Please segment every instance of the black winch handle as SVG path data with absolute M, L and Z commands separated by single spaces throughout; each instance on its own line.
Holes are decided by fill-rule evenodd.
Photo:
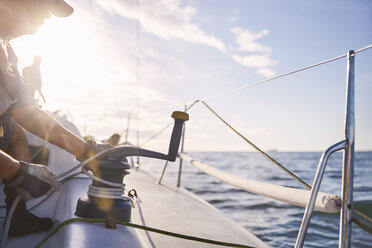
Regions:
M 153 158 L 165 160 L 175 162 L 177 155 L 181 138 L 183 125 L 185 121 L 189 120 L 189 116 L 187 113 L 179 111 L 174 111 L 171 117 L 175 120 L 170 142 L 168 153 L 167 155 L 153 151 L 134 147 L 120 146 L 111 149 L 103 156 L 114 159 L 118 159 L 131 156 L 137 156 Z

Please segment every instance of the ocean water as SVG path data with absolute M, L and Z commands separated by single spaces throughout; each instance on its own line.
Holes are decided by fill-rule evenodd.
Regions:
M 201 172 L 186 162 L 183 162 L 181 185 L 205 200 L 220 210 L 226 215 L 237 222 L 272 247 L 293 247 L 295 242 L 302 218 L 305 209 L 252 194 L 217 180 Z M 300 184 L 274 165 L 260 154 L 255 152 L 194 152 L 189 154 L 202 161 L 219 169 L 245 178 L 252 179 L 284 186 L 303 188 Z M 314 211 L 305 241 L 304 247 L 338 247 L 339 214 L 326 214 Z M 320 152 L 270 152 L 271 156 L 302 179 L 311 185 L 321 154 Z M 372 200 L 372 152 L 357 152 L 355 156 L 354 201 Z M 342 153 L 336 153 L 329 159 L 321 186 L 320 191 L 340 195 L 341 187 Z M 352 247 L 359 248 L 372 247 L 372 235 L 353 224 L 352 229 Z M 141 168 L 149 171 L 153 174 L 160 177 L 164 163 L 145 159 L 141 163 Z M 176 183 L 179 163 L 177 162 L 169 164 L 163 179 L 170 183 Z

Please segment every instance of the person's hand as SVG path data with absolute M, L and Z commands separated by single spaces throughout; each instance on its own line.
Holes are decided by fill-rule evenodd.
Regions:
M 22 199 L 26 201 L 39 197 L 45 194 L 50 194 L 60 189 L 61 185 L 56 179 L 55 174 L 49 170 L 46 166 L 24 162 L 20 160 L 20 167 L 16 175 L 13 179 L 4 182 L 6 186 L 14 188 L 20 197 Z
M 82 162 L 96 154 L 104 150 L 106 150 L 113 147 L 112 145 L 105 143 L 96 143 L 95 141 L 91 140 L 87 140 L 85 144 L 84 153 L 81 155 L 76 157 L 77 160 L 81 162 Z

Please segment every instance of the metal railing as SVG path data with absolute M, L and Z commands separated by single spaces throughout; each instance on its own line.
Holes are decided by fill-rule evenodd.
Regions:
M 296 248 L 302 247 L 305 239 L 312 212 L 322 179 L 328 159 L 333 153 L 340 150 L 344 150 L 344 157 L 342 175 L 342 204 L 340 214 L 339 248 L 351 247 L 351 230 L 352 216 L 353 194 L 354 160 L 355 123 L 355 117 L 354 110 L 355 106 L 354 91 L 354 61 L 355 55 L 354 51 L 349 51 L 347 54 L 347 78 L 346 82 L 347 86 L 346 97 L 345 122 L 345 139 L 342 141 L 330 147 L 325 151 L 320 159 L 318 167 L 314 179 L 310 197 L 304 213 L 302 221 L 295 245 Z
M 351 227 L 352 219 L 353 197 L 354 158 L 355 124 L 355 117 L 354 110 L 355 106 L 354 91 L 355 86 L 354 81 L 354 64 L 355 54 L 363 51 L 372 48 L 372 44 L 355 51 L 351 50 L 346 54 L 309 66 L 262 81 L 251 84 L 232 90 L 227 91 L 213 96 L 193 101 L 189 106 L 185 105 L 185 112 L 197 103 L 204 103 L 204 100 L 232 93 L 236 91 L 240 90 L 263 83 L 308 69 L 346 57 L 347 59 L 346 101 L 345 118 L 345 139 L 329 147 L 321 156 L 311 189 L 311 193 L 305 210 L 295 245 L 296 248 L 303 246 L 310 220 L 314 207 L 315 202 L 329 157 L 334 153 L 343 149 L 344 153 L 342 175 L 342 184 L 341 195 L 342 199 L 340 217 L 339 248 L 351 247 Z M 180 161 L 177 182 L 178 188 L 181 182 L 182 162 L 182 158 Z M 184 150 L 185 126 L 183 130 L 181 152 Z M 158 183 L 161 183 L 167 164 L 165 164 L 161 177 Z M 146 143 L 153 138 L 152 136 Z

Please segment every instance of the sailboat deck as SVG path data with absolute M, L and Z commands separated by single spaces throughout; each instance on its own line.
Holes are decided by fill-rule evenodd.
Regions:
M 156 180 L 152 178 L 148 174 L 141 171 L 132 170 L 130 175 L 127 176 L 127 188 L 135 188 L 139 197 L 142 202 L 132 210 L 132 222 L 183 234 L 227 242 L 243 244 L 256 247 L 269 247 L 256 237 L 236 223 L 226 217 L 219 211 L 206 202 L 196 197 L 185 189 L 165 184 L 160 185 L 156 184 Z M 147 233 L 139 231 L 145 235 L 146 243 L 151 244 L 150 247 L 221 247 L 219 246 L 209 245 L 192 241 L 188 241 L 153 233 Z
M 166 184 L 157 185 L 155 179 L 147 173 L 142 171 L 133 169 L 130 175 L 125 177 L 126 189 L 136 189 L 140 201 L 132 211 L 132 223 L 139 224 L 172 232 L 208 239 L 241 244 L 256 247 L 269 247 L 248 231 L 224 215 L 205 201 L 198 198 L 185 189 Z M 53 236 L 43 247 L 146 247 L 223 247 L 209 244 L 186 240 L 118 225 L 117 229 L 106 229 L 102 223 L 71 223 L 64 227 Z M 87 179 L 75 179 L 65 183 L 61 191 L 56 193 L 33 211 L 40 216 L 49 216 L 56 220 L 56 224 L 70 218 L 76 217 L 74 214 L 78 198 L 85 194 L 91 181 Z M 48 232 L 45 232 L 13 238 L 9 238 L 7 247 L 32 247 L 40 241 Z M 29 206 L 35 205 L 40 199 L 28 203 Z

